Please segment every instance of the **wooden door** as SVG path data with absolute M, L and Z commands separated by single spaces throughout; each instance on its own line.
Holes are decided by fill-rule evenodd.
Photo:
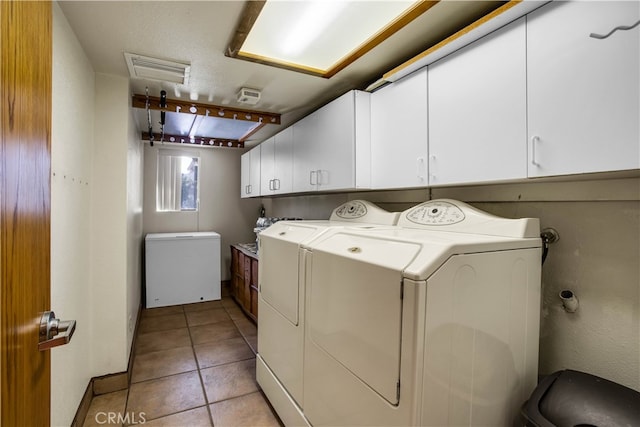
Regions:
M 50 357 L 48 351 L 38 352 L 39 321 L 42 312 L 50 309 L 50 138 L 51 116 L 52 22 L 51 2 L 0 1 L 0 136 L 0 186 L 0 267 L 1 389 L 0 424 L 4 426 L 48 426 L 50 422 Z

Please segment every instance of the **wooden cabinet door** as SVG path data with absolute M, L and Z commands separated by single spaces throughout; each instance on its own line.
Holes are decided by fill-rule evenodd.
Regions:
M 234 298 L 238 299 L 238 289 L 240 280 L 239 279 L 240 275 L 239 260 L 239 250 L 231 246 L 231 294 Z
M 259 265 L 257 259 L 251 259 L 251 269 L 250 298 L 250 312 L 256 320 L 258 316 L 258 275 Z
M 374 92 L 371 97 L 371 183 L 373 189 L 383 189 L 426 186 L 428 182 L 427 167 L 428 146 L 427 141 L 427 70 L 425 69 Z
M 246 309 L 250 307 L 251 301 L 251 258 L 247 256 L 244 256 L 244 266 L 243 285 L 243 289 L 242 304 Z
M 640 1 L 585 1 L 565 2 L 551 2 L 527 16 L 528 90 L 528 136 L 529 152 L 528 173 L 531 177 L 632 169 L 640 168 L 640 25 L 628 31 L 620 30 L 603 39 L 595 38 L 590 34 L 605 35 L 617 27 L 632 25 L 640 19 Z
M 429 185 L 474 183 L 527 178 L 526 107 L 526 37 L 525 19 L 521 18 L 462 49 L 430 66 L 428 70 L 429 102 Z

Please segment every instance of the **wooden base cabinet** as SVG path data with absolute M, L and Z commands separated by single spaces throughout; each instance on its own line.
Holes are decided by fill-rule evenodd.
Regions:
M 247 251 L 236 245 L 231 245 L 231 253 L 232 257 L 231 268 L 231 295 L 249 317 L 257 322 L 258 312 L 258 260 L 257 255 Z

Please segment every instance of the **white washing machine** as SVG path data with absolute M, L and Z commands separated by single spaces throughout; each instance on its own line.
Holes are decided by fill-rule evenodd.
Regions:
M 301 275 L 305 282 L 306 303 L 303 381 L 304 416 L 312 426 L 509 426 L 537 382 L 541 271 L 541 244 L 538 219 L 506 219 L 493 216 L 461 202 L 443 199 L 423 203 L 403 212 L 395 228 L 362 230 L 347 227 L 331 229 L 302 246 L 304 264 Z
M 286 425 L 305 425 L 306 421 L 302 413 L 303 399 L 304 293 L 300 265 L 303 261 L 300 257 L 300 245 L 317 237 L 331 228 L 351 226 L 357 229 L 372 229 L 396 224 L 400 213 L 388 212 L 367 201 L 357 200 L 345 203 L 334 210 L 329 220 L 307 221 L 279 221 L 259 234 L 259 284 L 257 380 L 270 402 Z

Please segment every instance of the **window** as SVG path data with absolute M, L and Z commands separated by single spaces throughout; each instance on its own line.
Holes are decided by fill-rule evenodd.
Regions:
M 158 156 L 156 195 L 156 211 L 197 211 L 199 202 L 199 158 L 188 154 L 178 153 L 172 150 L 159 151 Z

